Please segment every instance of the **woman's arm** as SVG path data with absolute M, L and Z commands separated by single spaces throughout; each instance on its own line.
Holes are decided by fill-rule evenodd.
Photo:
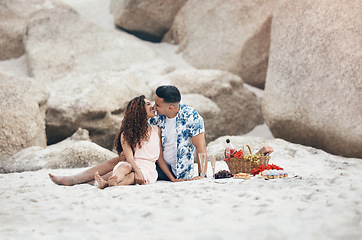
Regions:
M 145 182 L 145 180 L 142 172 L 138 166 L 136 164 L 133 156 L 133 152 L 131 147 L 128 142 L 124 139 L 123 133 L 122 132 L 121 138 L 121 142 L 124 154 L 128 163 L 131 165 L 133 170 L 135 174 L 135 180 L 136 184 L 144 184 Z
M 166 162 L 163 157 L 162 144 L 161 135 L 161 131 L 159 127 L 158 130 L 160 141 L 160 152 L 159 159 L 157 161 L 158 164 L 161 169 L 172 182 L 176 182 L 185 181 L 185 179 L 178 179 L 174 178 L 173 174 L 171 172 L 168 167 Z

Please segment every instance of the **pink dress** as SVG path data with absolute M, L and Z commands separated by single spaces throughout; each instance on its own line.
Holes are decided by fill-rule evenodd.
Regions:
M 137 146 L 135 149 L 134 158 L 136 164 L 142 172 L 144 177 L 147 184 L 156 182 L 158 176 L 155 163 L 158 159 L 160 154 L 160 140 L 158 132 L 158 127 L 154 125 L 150 125 L 151 127 L 151 132 L 149 141 L 142 141 L 141 147 Z M 128 162 L 120 162 L 114 167 L 113 171 L 117 169 L 121 164 L 128 164 L 131 166 Z

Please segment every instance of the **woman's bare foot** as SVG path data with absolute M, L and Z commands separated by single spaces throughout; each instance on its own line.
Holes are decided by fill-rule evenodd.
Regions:
M 75 185 L 75 184 L 71 177 L 61 176 L 55 176 L 49 173 L 49 176 L 52 181 L 56 184 L 58 185 L 71 186 Z
M 115 175 L 111 176 L 108 180 L 108 185 L 111 186 L 116 186 L 118 182 L 118 177 Z
M 98 188 L 101 189 L 103 189 L 108 186 L 108 182 L 101 177 L 98 173 L 97 171 L 95 174 L 95 180 L 98 184 Z

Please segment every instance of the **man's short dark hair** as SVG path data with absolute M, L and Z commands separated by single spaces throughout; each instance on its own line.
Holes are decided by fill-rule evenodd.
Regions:
M 164 100 L 164 102 L 169 103 L 179 103 L 181 100 L 181 95 L 177 87 L 170 85 L 165 85 L 158 87 L 156 90 L 156 95 Z

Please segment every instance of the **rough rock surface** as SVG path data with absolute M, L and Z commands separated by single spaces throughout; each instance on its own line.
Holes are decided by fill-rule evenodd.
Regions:
M 245 82 L 260 88 L 264 87 L 268 62 L 270 39 L 270 30 L 273 8 L 275 1 L 265 0 L 250 1 L 248 0 L 236 1 L 231 4 L 227 1 L 219 0 L 206 1 L 190 0 L 180 9 L 171 28 L 162 41 L 172 42 L 179 45 L 179 52 L 182 52 L 184 59 L 192 65 L 201 69 L 216 69 L 225 70 L 241 76 Z
M 143 94 L 147 96 L 151 96 L 151 91 L 149 87 L 131 74 L 119 72 L 97 72 L 99 73 L 86 74 L 76 77 L 70 76 L 59 81 L 49 84 L 52 91 L 52 96 L 49 100 L 48 108 L 46 116 L 47 122 L 47 134 L 49 143 L 54 143 L 64 139 L 69 136 L 80 127 L 89 130 L 92 141 L 111 150 L 113 141 L 123 118 L 122 114 L 128 102 L 133 98 Z
M 89 129 L 92 140 L 102 146 L 109 148 L 119 126 L 120 118 L 112 115 L 119 114 L 126 103 L 134 97 L 143 94 L 149 97 L 152 91 L 146 84 L 156 78 L 173 70 L 174 67 L 160 58 L 155 51 L 138 39 L 126 33 L 119 31 L 107 31 L 81 18 L 75 13 L 64 8 L 58 8 L 36 12 L 27 27 L 25 39 L 26 52 L 29 74 L 38 80 L 46 82 L 51 94 L 49 101 L 49 110 L 47 114 L 47 123 L 48 137 L 51 143 L 57 142 L 69 136 L 79 127 Z
M 37 79 L 48 82 L 53 82 L 63 78 L 70 74 L 74 75 L 76 74 L 81 75 L 87 73 L 95 73 L 101 71 L 127 71 L 140 74 L 144 73 L 143 68 L 151 65 L 152 69 L 147 71 L 148 75 L 135 75 L 138 77 L 142 76 L 147 83 L 147 77 L 152 78 L 152 73 L 158 74 L 165 74 L 172 70 L 173 66 L 161 60 L 155 51 L 154 51 L 140 40 L 129 34 L 119 31 L 113 31 L 105 30 L 79 17 L 79 15 L 65 8 L 57 8 L 38 12 L 32 18 L 26 29 L 26 35 L 24 36 L 29 74 Z
M 210 99 L 202 95 L 198 94 L 182 94 L 182 103 L 192 107 L 196 109 L 199 114 L 201 115 L 204 120 L 205 131 L 206 129 L 205 135 L 206 143 L 211 141 L 218 137 L 220 133 L 218 131 L 220 123 L 222 125 L 221 110 L 217 104 Z
M 54 0 L 1 0 L 0 3 L 0 60 L 3 60 L 12 58 L 16 58 L 24 54 L 23 33 L 25 29 L 27 22 L 33 13 L 42 9 L 47 9 L 52 8 L 56 6 L 65 6 L 58 1 Z
M 0 145 L 0 162 L 1 162 L 22 149 L 37 145 L 38 146 L 46 146 L 45 123 L 45 113 L 47 106 L 47 102 L 49 94 L 44 85 L 34 79 L 22 77 L 6 75 L 0 73 L 0 122 L 1 126 Z
M 163 35 L 168 31 L 172 24 L 175 16 L 179 10 L 185 3 L 188 0 L 135 0 L 122 0 L 124 1 L 116 0 L 111 1 L 111 13 L 113 14 L 115 23 L 118 26 L 126 30 L 146 33 L 159 38 L 162 39 Z
M 63 141 L 45 148 L 41 147 L 31 147 L 23 150 L 17 153 L 7 160 L 0 163 L 0 172 L 4 173 L 30 171 L 38 170 L 44 168 L 49 168 L 53 169 L 58 168 L 73 168 L 93 166 L 111 159 L 117 156 L 116 154 L 95 144 L 90 141 L 88 133 L 86 130 L 79 129 L 74 135 Z
M 356 1 L 286 1 L 279 1 L 274 13 L 269 64 L 263 104 L 263 111 L 266 122 L 274 136 L 290 141 L 320 148 L 334 154 L 350 157 L 362 157 L 362 83 L 361 79 L 362 71 L 362 1 Z
M 261 111 L 261 107 L 254 93 L 247 90 L 243 87 L 243 81 L 240 77 L 225 71 L 217 70 L 185 70 L 183 71 L 178 71 L 167 75 L 161 80 L 163 84 L 170 84 L 178 87 L 182 95 L 187 94 L 200 94 L 213 101 L 217 105 L 220 110 L 220 115 L 218 111 L 209 113 L 211 114 L 215 114 L 212 118 L 210 115 L 210 122 L 208 125 L 212 126 L 211 129 L 206 129 L 209 140 L 228 134 L 229 135 L 236 135 L 246 133 L 253 129 L 255 126 L 263 123 L 263 117 Z

